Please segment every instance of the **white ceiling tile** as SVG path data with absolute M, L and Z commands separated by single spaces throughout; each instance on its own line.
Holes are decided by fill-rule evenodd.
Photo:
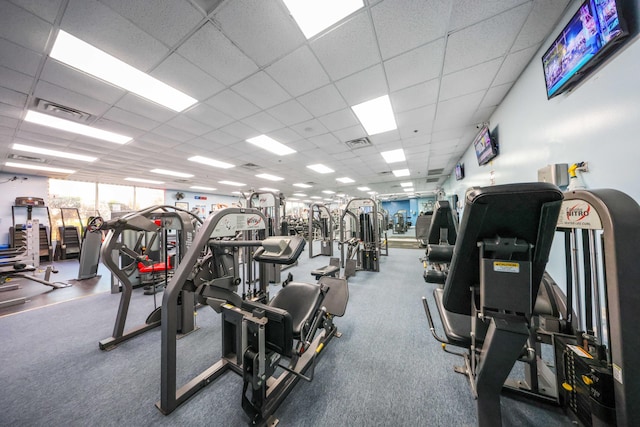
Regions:
M 314 136 L 323 134 L 328 132 L 328 131 L 321 122 L 315 119 L 313 119 L 294 125 L 290 127 L 304 138 L 308 138 Z
M 470 123 L 477 123 L 488 122 L 491 116 L 497 107 L 495 106 L 487 106 L 479 108 L 474 113 L 471 118 Z
M 286 90 L 295 97 L 325 85 L 329 82 L 329 78 L 316 58 L 310 50 L 308 46 L 304 45 L 290 54 L 279 60 L 267 68 L 265 71 Z
M 230 116 L 238 120 L 256 113 L 261 110 L 253 104 L 231 90 L 226 90 L 217 94 L 205 102 L 221 112 Z
M 378 50 L 371 23 L 365 10 L 359 13 L 341 25 L 311 42 L 311 47 L 333 80 L 339 79 L 371 66 L 380 61 Z
M 503 60 L 501 57 L 466 69 L 443 76 L 441 83 L 440 94 L 439 98 L 441 101 L 453 98 L 475 92 L 479 90 L 487 89 L 491 84 Z
M 235 120 L 229 116 L 206 104 L 201 103 L 187 110 L 184 114 L 189 117 L 200 122 L 208 125 L 213 128 L 218 128 L 233 122 Z
M 286 11 L 279 2 L 270 1 L 237 0 L 227 3 L 213 16 L 219 24 L 222 30 L 239 48 L 257 63 L 262 66 L 266 65 L 305 42 L 304 37 Z
M 330 133 L 327 133 L 319 135 L 307 138 L 307 140 L 313 143 L 318 148 L 323 149 L 328 146 L 339 144 L 343 145 L 342 144 L 337 137 Z
M 480 109 L 481 108 L 492 106 L 498 106 L 504 98 L 510 89 L 512 85 L 510 84 L 502 84 L 504 85 L 494 86 L 489 89 L 480 105 Z
M 106 103 L 72 91 L 40 80 L 36 86 L 34 93 L 34 97 L 46 100 L 68 107 L 88 113 L 95 116 L 101 116 L 109 109 L 110 105 Z
M 390 96 L 392 105 L 395 113 L 411 110 L 420 107 L 436 103 L 438 95 L 438 91 L 440 82 L 437 78 L 432 80 L 394 92 Z
M 60 26 L 64 30 L 90 44 L 106 52 L 140 70 L 146 72 L 166 55 L 168 51 L 167 47 L 106 6 L 94 0 L 69 0 L 67 7 Z
M 334 85 L 331 84 L 318 89 L 299 97 L 298 100 L 304 107 L 316 117 L 322 115 L 330 113 L 346 107 L 347 105 Z
M 396 91 L 415 84 L 439 77 L 441 73 L 445 47 L 444 38 L 442 38 L 384 62 L 384 66 L 391 91 Z
M 173 127 L 181 130 L 190 134 L 199 136 L 212 131 L 213 127 L 192 119 L 184 115 L 178 115 L 172 119 L 167 122 L 167 124 Z
M 0 116 L 0 126 L 10 128 L 16 128 L 19 123 L 20 119 L 4 116 Z
M 148 133 L 143 135 L 132 142 L 127 144 L 127 147 L 131 148 L 135 148 L 137 146 L 144 145 L 147 149 L 152 148 L 159 153 L 169 148 L 174 148 L 181 145 L 176 139 L 171 138 L 164 134 L 152 133 Z
M 129 20 L 157 39 L 163 42 L 169 47 L 173 46 L 187 34 L 204 16 L 193 7 L 187 0 L 155 0 L 151 3 L 126 0 L 100 0 L 116 12 Z
M 234 45 L 217 29 L 211 23 L 207 22 L 194 34 L 177 49 L 180 54 L 223 83 L 229 85 L 241 80 L 253 73 L 258 69 L 254 62 L 243 53 Z
M 2 115 L 8 117 L 12 117 L 18 119 L 22 118 L 22 109 L 18 107 L 7 104 L 0 102 L 0 115 Z
M 281 103 L 291 98 L 290 95 L 267 74 L 262 71 L 256 73 L 232 87 L 233 90 L 264 110 L 265 109 Z
M 185 142 L 190 140 L 197 136 L 195 134 L 175 127 L 168 124 L 163 124 L 152 131 L 157 135 L 161 135 L 164 137 L 169 138 L 173 140 L 181 142 Z
M 348 104 L 351 106 L 388 94 L 388 89 L 384 71 L 382 66 L 378 64 L 365 70 L 359 72 L 336 82 L 336 86 Z
M 297 100 L 289 100 L 268 110 L 269 115 L 270 114 L 284 124 L 288 126 L 312 119 L 313 117 Z
M 135 139 L 145 133 L 145 131 L 139 129 L 122 123 L 110 120 L 104 118 L 100 118 L 91 125 L 101 129 L 117 133 L 131 137 Z
M 219 130 L 214 131 L 209 133 L 202 136 L 202 138 L 215 142 L 216 145 L 220 145 L 224 146 L 234 144 L 238 142 L 240 139 L 227 133 Z
M 458 29 L 469 26 L 497 15 L 524 3 L 530 2 L 527 0 L 486 0 L 482 1 L 468 0 L 455 0 L 452 5 L 451 16 L 449 26 L 450 32 Z
M 481 101 L 484 95 L 484 91 L 444 101 L 439 103 L 434 125 L 434 131 L 447 130 L 445 129 L 459 127 L 462 125 L 468 125 L 473 124 L 473 115 Z
M 287 145 L 291 148 L 295 150 L 299 153 L 305 152 L 309 150 L 315 149 L 318 147 L 314 143 L 307 139 L 300 139 L 289 144 Z
M 318 120 L 329 130 L 333 132 L 338 130 L 343 129 L 348 127 L 359 126 L 359 122 L 351 108 L 347 108 L 319 117 Z
M 254 129 L 255 129 L 263 133 L 267 133 L 281 128 L 285 126 L 272 116 L 267 113 L 263 111 L 252 116 L 246 118 L 241 121 Z
M 302 139 L 302 137 L 296 132 L 290 128 L 283 128 L 276 131 L 270 132 L 269 135 L 275 139 L 283 143 L 288 143 Z
M 449 12 L 451 7 L 451 0 L 387 0 L 371 8 L 371 12 L 383 59 L 386 59 L 445 36 L 447 28 Z
M 351 126 L 352 127 L 345 128 L 338 130 L 332 132 L 340 141 L 344 142 L 355 139 L 365 137 L 367 136 L 366 132 L 361 125 Z
M 520 75 L 526 66 L 531 60 L 533 55 L 537 52 L 538 48 L 535 46 L 527 49 L 509 54 L 505 59 L 503 64 L 498 72 L 494 81 L 494 85 L 496 85 L 514 82 Z
M 52 59 L 48 58 L 42 70 L 41 79 L 48 82 L 84 95 L 89 97 L 94 98 L 109 104 L 113 104 L 124 95 L 126 91 L 72 68 Z
M 154 77 L 171 86 L 201 101 L 203 101 L 212 95 L 224 89 L 224 85 L 214 78 L 178 54 L 173 53 L 155 68 L 150 74 Z
M 459 31 L 451 33 L 448 39 L 444 65 L 444 75 L 459 70 L 505 55 L 513 43 L 519 31 L 527 16 L 531 6 L 527 3 L 501 14 Z
M 37 72 L 40 61 L 42 57 L 40 54 L 8 41 L 0 38 L 0 65 L 28 75 L 35 76 Z
M 401 137 L 404 138 L 414 137 L 417 133 L 421 134 L 427 134 L 431 131 L 436 109 L 436 105 L 427 106 L 396 114 L 397 122 Z
M 533 8 L 519 34 L 514 44 L 511 48 L 511 51 L 515 51 L 532 46 L 537 46 L 548 37 L 549 33 L 554 29 L 559 17 L 565 9 L 570 0 L 538 0 L 533 3 Z
M 394 130 L 374 135 L 368 137 L 373 145 L 377 147 L 380 145 L 386 145 L 392 142 L 396 142 L 400 145 L 400 134 L 398 130 Z M 381 151 L 386 151 L 386 149 Z
M 71 133 L 49 128 L 42 126 L 26 122 L 23 122 L 19 130 L 16 135 L 17 138 L 27 141 L 32 141 L 50 143 L 67 146 L 77 135 Z
M 115 107 L 111 107 L 103 116 L 104 118 L 131 126 L 142 130 L 149 131 L 160 125 L 160 123 L 143 116 Z
M 53 23 L 58 13 L 60 5 L 62 0 L 49 0 L 45 1 L 37 0 L 10 0 L 14 3 L 43 19 L 48 22 Z
M 115 106 L 123 109 L 143 116 L 159 122 L 164 122 L 174 116 L 175 112 L 166 108 L 165 108 L 131 93 L 128 93 L 118 101 Z
M 51 24 L 31 13 L 7 1 L 0 2 L 0 37 L 37 52 L 43 51 L 52 28 Z
M 15 71 L 11 69 L 0 66 L 0 86 L 12 89 L 22 93 L 28 94 L 33 83 L 35 79 L 28 75 Z
M 237 121 L 221 128 L 222 131 L 243 140 L 253 137 L 257 136 L 261 133 L 239 121 Z

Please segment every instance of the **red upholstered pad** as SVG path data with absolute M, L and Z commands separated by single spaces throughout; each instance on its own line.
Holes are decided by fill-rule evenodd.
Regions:
M 145 265 L 141 262 L 139 262 L 138 265 L 138 269 L 140 273 L 152 273 L 157 272 L 164 271 L 168 269 L 170 270 L 173 269 L 170 262 L 169 261 L 168 266 L 167 266 L 165 262 L 156 263 L 151 265 Z

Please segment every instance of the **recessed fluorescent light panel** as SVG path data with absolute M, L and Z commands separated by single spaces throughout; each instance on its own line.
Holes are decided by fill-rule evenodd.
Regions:
M 199 101 L 135 68 L 97 48 L 79 39 L 64 31 L 60 30 L 49 56 L 59 61 L 138 95 L 175 111 L 180 112 Z
M 294 196 L 299 197 L 307 197 L 307 195 L 303 193 L 293 193 Z
M 232 181 L 222 180 L 224 181 L 219 181 L 220 184 L 228 185 L 233 186 L 243 186 L 247 184 Z
M 408 188 L 404 188 L 403 191 L 408 192 L 414 192 L 414 188 L 412 187 Z
M 10 162 L 6 162 L 4 166 L 10 167 L 26 169 L 33 170 L 37 170 L 55 173 L 60 173 L 71 174 L 76 171 L 68 169 L 51 167 L 34 165 L 25 164 Z
M 284 178 L 269 174 L 259 174 L 255 177 L 272 181 L 280 181 L 284 180 Z
M 369 135 L 373 135 L 397 129 L 397 126 L 388 94 L 380 97 L 373 99 L 351 107 L 354 112 Z
M 395 175 L 393 176 L 399 177 L 410 176 L 410 172 L 409 169 L 401 169 L 399 170 L 394 170 L 391 172 Z
M 358 190 L 363 191 L 368 191 L 372 190 L 368 187 L 364 186 L 365 187 L 357 187 Z
M 275 192 L 279 192 L 279 190 L 277 189 L 265 187 L 259 188 L 260 191 Z
M 215 191 L 216 189 L 217 188 L 202 186 L 192 186 L 189 188 L 197 190 L 210 191 Z
M 318 196 L 312 196 L 309 198 L 314 199 L 318 200 L 316 199 L 322 199 L 322 197 Z
M 367 192 L 367 194 L 373 195 L 378 194 L 374 191 L 371 191 Z
M 288 198 L 289 201 L 299 201 L 299 199 L 297 198 Z
M 189 174 L 185 173 L 162 169 L 154 169 L 149 171 L 153 173 L 183 178 L 189 178 L 194 176 L 193 174 Z
M 159 181 L 147 179 L 137 178 L 128 177 L 124 179 L 125 181 L 138 182 L 152 184 L 164 184 L 164 182 L 163 181 Z
M 225 169 L 234 167 L 234 165 L 229 163 L 224 162 L 213 159 L 208 158 L 201 156 L 194 156 L 187 159 L 191 161 L 219 168 L 221 168 Z
M 400 183 L 401 187 L 413 187 L 413 183 L 411 182 L 404 182 Z
M 296 151 L 277 141 L 265 135 L 261 135 L 256 137 L 247 139 L 246 141 L 258 147 L 266 150 L 278 155 L 286 155 L 291 154 L 296 152 Z
M 406 160 L 405 156 L 404 151 L 403 149 L 395 149 L 397 150 L 393 150 L 382 152 L 381 154 L 386 162 L 387 164 L 394 163 L 404 161 Z
M 283 0 L 291 15 L 294 19 L 307 39 L 309 39 L 357 10 L 363 7 L 363 0 Z
M 44 114 L 31 110 L 29 110 L 25 117 L 25 121 L 49 127 L 98 139 L 120 144 L 125 144 L 133 139 L 130 137 L 107 131 L 95 128 L 68 120 L 58 118 L 50 115 Z
M 355 182 L 354 180 L 348 177 L 343 177 L 339 178 L 336 178 L 336 181 L 343 183 L 351 183 Z
M 324 165 L 320 164 L 311 164 L 313 165 L 309 165 L 306 167 L 316 172 L 323 174 L 329 173 L 333 173 L 335 171 Z
M 331 190 L 323 190 L 322 192 L 326 194 L 335 194 L 335 192 Z
M 302 183 L 295 183 L 292 185 L 301 188 L 310 188 L 313 186 L 308 184 Z
M 11 148 L 14 150 L 45 155 L 64 158 L 68 159 L 75 160 L 90 162 L 97 160 L 96 157 L 81 155 L 73 153 L 64 152 L 42 148 L 25 145 L 16 143 L 14 143 Z

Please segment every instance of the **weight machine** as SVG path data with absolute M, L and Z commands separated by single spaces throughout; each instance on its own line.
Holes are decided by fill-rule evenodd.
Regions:
M 371 198 L 354 198 L 347 203 L 340 218 L 340 233 L 341 265 L 345 270 L 345 277 L 349 277 L 359 270 L 370 271 L 379 271 L 380 249 L 380 237 L 379 233 L 377 203 Z M 345 250 L 349 256 L 345 257 Z
M 309 258 L 313 258 L 319 256 L 333 256 L 333 219 L 329 209 L 326 205 L 318 203 L 313 203 L 309 206 L 308 225 L 309 247 Z M 316 241 L 320 241 L 320 253 L 314 255 L 314 244 Z M 317 235 L 319 238 L 315 239 Z

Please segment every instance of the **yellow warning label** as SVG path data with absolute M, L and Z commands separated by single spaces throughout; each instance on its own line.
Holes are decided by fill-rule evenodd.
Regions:
M 593 357 L 585 350 L 581 347 L 574 345 L 568 345 L 566 346 L 570 349 L 574 351 L 573 352 L 579 356 L 591 359 L 593 359 Z
M 498 272 L 519 273 L 519 267 L 520 267 L 519 263 L 514 262 L 494 261 L 493 265 L 494 271 Z

